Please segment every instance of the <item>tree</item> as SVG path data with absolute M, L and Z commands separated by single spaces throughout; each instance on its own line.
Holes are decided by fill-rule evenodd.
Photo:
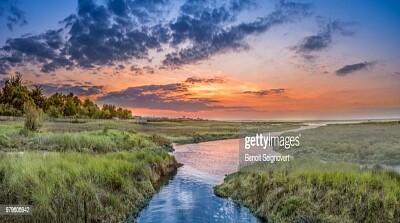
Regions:
M 22 85 L 22 75 L 18 73 L 17 72 L 15 76 L 11 76 L 10 79 L 6 80 L 6 81 L 1 91 L 2 91 L 2 99 L 1 103 L 5 105 L 10 109 L 8 110 L 16 111 L 14 110 L 20 111 L 22 111 L 17 114 L 10 114 L 17 116 L 21 115 L 24 107 L 24 103 L 32 100 L 29 89 L 26 86 Z
M 132 112 L 130 110 L 124 109 L 120 107 L 117 110 L 117 117 L 120 119 L 128 119 L 132 117 Z
M 49 106 L 46 112 L 50 117 L 54 118 L 58 118 L 62 117 L 62 113 L 61 113 L 60 109 L 52 105 L 50 106 Z
M 47 101 L 45 95 L 43 93 L 42 87 L 38 85 L 34 85 L 34 88 L 31 90 L 30 95 L 33 100 L 34 103 L 40 108 L 44 110 L 48 109 L 47 108 Z
M 98 106 L 93 102 L 88 99 L 84 99 L 86 100 L 84 101 L 82 106 L 85 108 L 86 108 L 87 116 L 90 117 L 95 118 L 99 116 L 99 111 L 100 111 Z
M 50 106 L 54 106 L 60 108 L 64 107 L 64 100 L 65 96 L 63 94 L 56 92 L 56 93 L 50 96 L 47 101 L 48 101 L 48 105 Z
M 73 98 L 69 97 L 67 97 L 65 102 L 64 111 L 64 116 L 74 116 L 76 114 L 77 110 L 77 108 L 74 103 Z
M 132 117 L 131 111 L 123 108 L 118 108 L 114 105 L 108 104 L 103 105 L 101 111 L 99 108 L 94 102 L 89 99 L 84 100 L 84 102 L 77 96 L 72 93 L 66 95 L 58 92 L 48 97 L 44 95 L 42 87 L 38 85 L 34 85 L 32 89 L 30 89 L 26 86 L 22 84 L 22 76 L 20 73 L 16 73 L 16 75 L 12 76 L 6 81 L 4 86 L 0 90 L 0 115 L 13 116 L 22 116 L 27 111 L 31 112 L 32 111 L 31 107 L 33 106 L 43 112 L 44 111 L 51 117 L 57 118 L 61 117 L 90 118 L 101 118 L 108 119 L 116 117 L 123 119 L 127 119 Z M 26 102 L 29 104 L 25 106 Z

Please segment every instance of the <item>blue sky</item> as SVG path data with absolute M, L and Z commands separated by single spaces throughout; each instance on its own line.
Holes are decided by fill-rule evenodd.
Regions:
M 48 93 L 72 91 L 81 96 L 91 98 L 100 103 L 112 103 L 130 108 L 139 115 L 189 116 L 234 119 L 241 118 L 249 119 L 282 118 L 292 119 L 315 118 L 398 117 L 400 108 L 400 62 L 400 1 L 393 0 L 309 1 L 263 1 L 241 0 L 208 1 L 186 0 L 175 1 L 159 0 L 148 1 L 136 0 L 59 1 L 43 0 L 39 1 L 5 0 L 0 5 L 0 82 L 15 72 L 21 72 L 28 84 L 41 84 Z M 68 22 L 58 23 L 68 17 Z

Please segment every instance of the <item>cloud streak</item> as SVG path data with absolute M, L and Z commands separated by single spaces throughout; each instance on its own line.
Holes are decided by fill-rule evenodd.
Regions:
M 50 95 L 56 93 L 56 92 L 65 94 L 74 93 L 75 95 L 82 96 L 87 96 L 96 95 L 100 94 L 104 92 L 104 86 L 98 85 L 92 85 L 86 84 L 82 85 L 62 84 L 58 84 L 47 83 L 39 85 L 42 87 L 43 91 L 46 95 Z
M 300 55 L 307 60 L 312 60 L 316 57 L 310 53 L 318 52 L 328 48 L 333 44 L 333 37 L 337 35 L 348 36 L 353 36 L 354 32 L 352 29 L 352 27 L 357 24 L 354 22 L 349 22 L 345 21 L 335 20 L 336 21 L 329 22 L 325 24 L 321 25 L 320 31 L 316 34 L 305 37 L 300 43 L 292 48 L 296 53 Z
M 335 74 L 338 76 L 346 76 L 352 73 L 363 70 L 367 70 L 373 67 L 373 66 L 377 63 L 373 61 L 371 62 L 365 62 L 353 64 L 343 66 L 343 67 L 335 71 Z
M 27 24 L 28 23 L 25 15 L 25 12 L 19 9 L 17 5 L 17 1 L 15 0 L 4 0 L 0 1 L 0 18 L 5 17 L 6 21 L 6 25 L 9 30 L 12 31 L 16 25 L 22 26 Z
M 190 77 L 186 79 L 185 83 L 195 84 L 199 83 L 203 84 L 220 83 L 224 83 L 225 81 L 225 79 L 223 77 L 215 76 L 216 77 L 208 78 Z
M 287 89 L 279 88 L 277 89 L 269 89 L 265 90 L 251 91 L 246 91 L 242 93 L 248 94 L 252 94 L 260 97 L 272 95 L 284 95 L 286 90 Z
M 173 84 L 157 85 L 148 85 L 132 87 L 119 91 L 111 92 L 98 98 L 97 101 L 101 103 L 111 103 L 119 106 L 130 107 L 165 110 L 169 110 L 191 112 L 205 111 L 222 109 L 226 110 L 239 109 L 249 109 L 245 106 L 226 106 L 218 105 L 219 100 L 203 97 L 198 97 L 190 92 L 186 83 L 171 83 Z

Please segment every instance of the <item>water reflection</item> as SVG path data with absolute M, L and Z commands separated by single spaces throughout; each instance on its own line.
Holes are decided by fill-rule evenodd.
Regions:
M 228 199 L 224 199 L 216 197 L 213 192 L 213 186 L 221 182 L 225 175 L 236 171 L 238 167 L 238 149 L 239 141 L 236 139 L 232 140 L 225 140 L 195 144 L 183 145 L 176 145 L 174 155 L 178 161 L 184 164 L 173 178 L 164 186 L 160 190 L 152 199 L 149 204 L 140 214 L 138 218 L 138 222 L 259 222 L 259 220 L 252 215 L 248 209 L 240 206 Z

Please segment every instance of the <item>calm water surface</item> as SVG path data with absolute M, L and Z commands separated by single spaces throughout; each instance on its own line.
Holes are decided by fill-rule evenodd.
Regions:
M 238 171 L 239 163 L 239 139 L 230 139 L 193 144 L 177 145 L 174 146 L 175 150 L 173 154 L 180 163 L 185 165 L 178 170 L 176 175 L 165 185 L 160 190 L 151 200 L 148 206 L 142 210 L 136 221 L 143 223 L 152 222 L 240 222 L 263 222 L 257 218 L 246 208 L 238 205 L 230 200 L 216 197 L 213 192 L 213 187 L 223 181 L 225 175 Z M 296 131 L 317 127 L 321 125 L 311 125 L 309 126 L 303 126 L 293 131 Z M 284 132 L 277 132 L 271 134 L 278 135 Z M 275 153 L 270 147 L 269 149 L 271 153 Z
M 238 165 L 239 139 L 232 140 L 224 140 L 194 144 L 178 145 L 174 145 L 175 151 L 173 154 L 179 162 L 185 165 L 178 170 L 176 175 L 164 186 L 160 190 L 152 199 L 149 204 L 140 214 L 137 220 L 139 222 L 240 222 L 262 222 L 252 215 L 249 210 L 236 204 L 230 200 L 216 197 L 213 192 L 213 186 L 222 182 L 225 175 L 237 171 Z

